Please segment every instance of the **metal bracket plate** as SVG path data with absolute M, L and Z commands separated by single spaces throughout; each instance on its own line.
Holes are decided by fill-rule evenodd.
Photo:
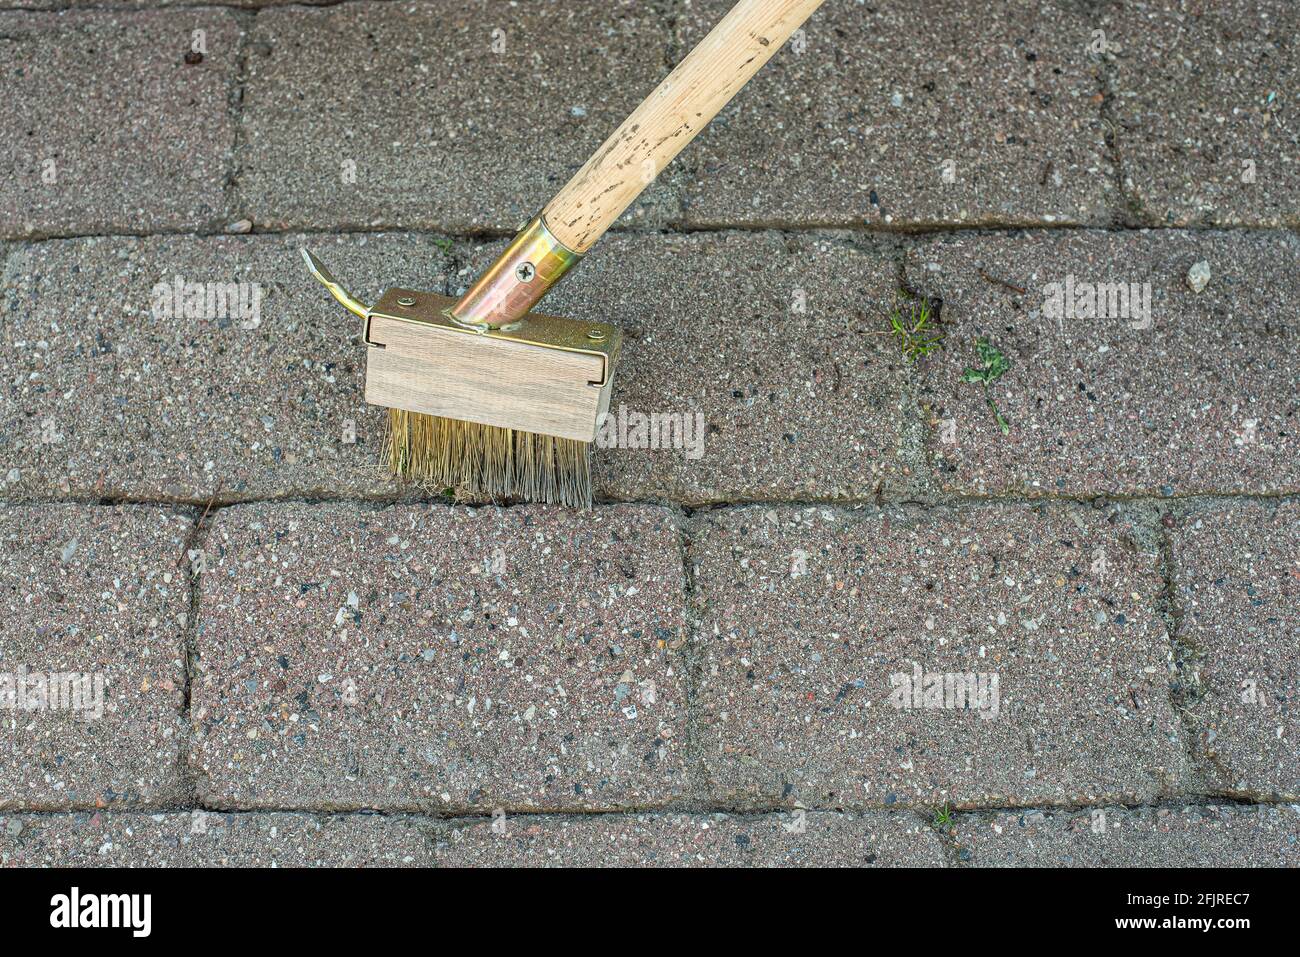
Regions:
M 426 324 L 472 336 L 481 336 L 545 348 L 596 356 L 602 360 L 602 376 L 590 385 L 603 386 L 609 381 L 621 347 L 622 335 L 618 328 L 609 323 L 580 321 L 531 312 L 521 320 L 498 329 L 481 329 L 464 326 L 451 318 L 448 312 L 457 300 L 433 293 L 391 287 L 366 314 L 364 339 L 367 345 L 383 349 L 384 343 L 371 340 L 371 319 L 377 316 L 395 320 Z

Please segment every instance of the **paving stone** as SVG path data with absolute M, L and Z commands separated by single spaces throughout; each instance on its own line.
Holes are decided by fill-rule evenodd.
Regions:
M 951 493 L 1088 496 L 1295 491 L 1300 488 L 1300 330 L 1293 313 L 1276 305 L 1300 297 L 1300 278 L 1295 269 L 1300 239 L 1288 233 L 1131 231 L 1115 233 L 1078 231 L 942 238 L 908 250 L 906 275 L 913 288 L 941 299 L 946 346 L 920 363 L 920 400 L 929 420 L 929 448 L 941 490 Z M 983 336 L 1011 365 L 989 390 L 1010 431 L 1002 434 L 980 384 L 962 381 L 965 369 L 983 367 L 974 345 Z M 1100 312 L 1112 318 L 1082 318 L 1086 291 L 1109 284 Z M 1204 291 L 1194 294 L 1186 281 L 1189 268 L 1207 260 L 1213 276 Z M 1053 310 L 1054 286 L 1072 290 L 1076 310 Z M 1125 312 L 1117 287 L 1134 291 Z M 1145 289 L 1150 311 L 1138 308 Z
M 1182 516 L 1171 534 L 1177 589 L 1178 638 L 1191 671 L 1185 689 L 1201 769 L 1217 792 L 1241 797 L 1300 800 L 1300 709 L 1300 681 L 1296 673 L 1296 641 L 1300 633 L 1300 502 L 1216 503 Z
M 0 819 L 0 863 L 6 866 L 111 867 L 304 867 L 429 866 L 433 861 L 432 824 L 428 821 L 401 815 L 386 816 L 357 814 L 339 816 L 280 813 L 222 813 L 192 812 L 149 814 L 113 813 L 42 815 L 16 815 Z
M 72 0 L 0 0 L 4 8 L 32 10 L 95 8 L 102 10 L 108 8 L 115 12 L 119 10 L 145 9 L 175 6 L 195 6 L 192 0 L 106 0 Z M 347 0 L 205 0 L 204 6 L 221 6 L 237 8 L 254 8 L 289 4 L 304 5 L 321 5 L 342 2 Z M 406 0 L 384 0 L 384 2 L 406 2 Z
M 810 807 L 973 806 L 1151 801 L 1186 786 L 1188 777 L 1179 721 L 1167 698 L 1172 652 L 1155 604 L 1162 586 L 1158 546 L 1120 514 L 1083 507 L 984 506 L 916 512 L 751 506 L 704 513 L 689 529 L 697 630 L 696 732 L 710 800 L 735 808 L 801 804 Z M 949 674 L 982 676 L 966 708 Z M 937 697 L 930 692 L 937 675 L 946 681 Z
M 310 244 L 365 301 L 390 284 L 444 290 L 449 255 L 436 238 L 386 234 L 375 236 L 281 236 L 113 238 L 18 244 L 7 260 L 0 302 L 0 368 L 5 386 L 0 395 L 0 477 L 9 498 L 55 495 L 157 497 L 204 501 L 219 489 L 221 498 L 354 495 L 392 497 L 403 491 L 376 467 L 385 415 L 364 402 L 364 362 L 359 323 L 329 299 L 303 269 L 297 247 Z M 887 338 L 873 334 L 897 295 L 894 253 L 871 242 L 860 250 L 839 239 L 728 234 L 687 237 L 612 236 L 546 303 L 552 313 L 619 321 L 630 335 L 616 377 L 613 415 L 679 413 L 694 427 L 703 415 L 703 442 L 656 449 L 597 448 L 593 459 L 598 494 L 611 498 L 722 501 L 742 498 L 902 496 L 910 479 L 899 455 L 903 361 Z M 194 320 L 153 319 L 155 285 L 185 282 L 246 283 L 249 297 L 260 288 L 259 314 L 245 321 L 235 309 Z M 462 283 L 497 247 L 450 249 L 466 259 Z M 348 421 L 355 426 L 356 443 L 345 442 Z
M 193 683 L 194 747 L 191 762 L 208 803 L 225 808 L 389 809 L 459 811 L 649 808 L 674 799 L 685 789 L 684 586 L 676 521 L 666 509 L 618 505 L 585 512 L 524 506 L 514 508 L 398 507 L 376 510 L 340 505 L 261 505 L 223 509 L 204 545 L 209 564 L 201 583 L 198 672 Z
M 869 813 L 864 815 L 811 813 L 739 817 L 724 815 L 595 815 L 569 819 L 550 816 L 508 817 L 468 824 L 451 823 L 439 846 L 439 866 L 538 867 L 692 867 L 849 867 L 944 866 L 943 848 L 936 834 L 914 814 Z
M 795 40 L 773 58 L 683 157 L 692 165 L 684 221 L 694 224 L 760 224 L 925 226 L 957 224 L 1109 223 L 1114 179 L 1105 144 L 1099 63 L 1086 53 L 1092 21 L 1072 3 L 1019 0 L 974 14 L 962 0 L 888 0 L 864 8 L 861 4 L 826 3 L 805 27 L 801 53 Z M 708 0 L 683 9 L 678 24 L 682 50 L 702 38 L 730 6 L 728 0 Z
M 239 25 L 232 11 L 200 8 L 177 11 L 62 13 L 0 12 L 0 70 L 8 79 L 8 94 L 0 103 L 0 136 L 13 146 L 0 161 L 0 233 L 11 236 L 60 235 L 115 231 L 135 233 L 164 230 L 210 228 L 224 216 L 224 187 L 231 170 L 235 131 L 229 105 L 241 43 Z M 205 50 L 199 63 L 186 61 L 197 39 Z
M 174 801 L 181 792 L 178 736 L 183 730 L 180 712 L 185 690 L 184 633 L 189 606 L 188 572 L 177 566 L 194 519 L 159 508 L 50 505 L 0 507 L 0 621 L 0 722 L 6 730 L 0 742 L 0 810 L 157 806 Z
M 1110 56 L 1110 111 L 1116 123 L 1123 181 L 1135 218 L 1152 224 L 1293 225 L 1300 223 L 1300 136 L 1294 116 L 1300 94 L 1300 10 L 1291 0 L 1159 0 L 1137 4 L 1114 4 L 1100 19 L 1109 41 L 1119 46 Z
M 391 284 L 443 290 L 446 255 L 436 239 L 395 236 L 280 236 L 116 238 L 18 244 L 7 259 L 0 299 L 0 485 L 7 498 L 58 496 L 207 499 L 218 491 L 221 497 L 396 494 L 397 488 L 376 466 L 385 415 L 364 402 L 364 350 L 361 323 L 334 302 L 306 271 L 297 249 L 306 242 L 367 302 Z M 156 285 L 173 287 L 178 277 L 186 283 L 243 284 L 245 310 L 206 299 L 199 318 L 176 317 L 169 297 L 155 296 Z
M 626 499 L 658 498 L 697 503 L 751 499 L 866 498 L 903 495 L 911 480 L 900 452 L 904 361 L 881 329 L 888 329 L 887 314 L 897 298 L 897 255 L 886 243 L 865 242 L 858 247 L 839 235 L 784 237 L 771 232 L 607 237 L 543 303 L 544 313 L 619 323 L 626 335 L 610 408 L 619 426 L 616 448 L 602 437 L 592 455 L 597 495 Z M 703 417 L 704 443 L 695 447 L 638 449 L 622 444 L 622 424 L 640 415 L 682 413 L 691 424 Z M 468 284 L 505 243 L 472 249 L 464 258 L 456 283 Z
M 319 9 L 273 8 L 259 12 L 251 41 L 238 188 L 240 208 L 256 223 L 275 226 L 384 225 L 469 231 L 514 229 L 538 211 L 666 73 L 664 58 L 670 42 L 667 24 L 644 3 L 559 0 L 505 6 L 488 0 L 440 0 L 428 3 L 351 3 Z M 651 188 L 625 215 L 624 223 L 654 223 L 678 209 L 671 180 Z
M 1136 808 L 1108 807 L 1082 811 L 1024 810 L 1008 812 L 957 815 L 954 832 L 959 860 L 980 867 L 1300 867 L 1300 808 L 1293 806 L 1205 806 L 1176 808 Z

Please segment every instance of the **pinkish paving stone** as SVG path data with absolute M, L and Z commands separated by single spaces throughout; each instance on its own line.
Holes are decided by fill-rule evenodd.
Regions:
M 185 678 L 184 633 L 189 615 L 189 566 L 181 560 L 194 519 L 163 508 L 58 505 L 0 507 L 0 722 L 0 810 L 159 806 L 174 803 L 183 792 L 179 758 Z
M 1055 809 L 1030 809 L 957 815 L 952 834 L 958 860 L 973 867 L 1300 867 L 1300 810 L 1291 806 L 1195 805 L 1182 807 L 1137 808 L 1101 807 L 1078 811 Z
M 917 512 L 752 506 L 701 514 L 689 528 L 697 633 L 696 734 L 710 800 L 733 807 L 794 806 L 859 809 L 898 806 L 980 806 L 1155 801 L 1188 787 L 1189 771 L 1180 722 L 1167 696 L 1173 654 L 1157 605 L 1163 584 L 1158 543 L 1122 515 L 1092 508 L 989 506 Z
M 938 835 L 915 814 L 878 812 L 858 815 L 796 811 L 744 817 L 721 814 L 591 815 L 580 817 L 534 816 L 498 816 L 489 822 L 450 823 L 439 835 L 438 865 L 456 867 L 851 867 L 944 866 L 944 853 Z
M 1300 7 L 1291 0 L 1151 0 L 1141 3 L 1120 3 L 1099 11 L 1098 24 L 1108 48 L 1109 113 L 1114 117 L 1121 175 L 1134 219 L 1154 225 L 1300 225 L 1300 133 L 1293 118 L 1300 101 L 1300 52 L 1294 40 L 1300 32 Z
M 690 170 L 684 219 L 692 225 L 842 226 L 867 224 L 895 228 L 983 224 L 1108 223 L 1119 200 L 1105 140 L 1100 60 L 1086 52 L 1094 20 L 1079 5 L 1059 0 L 1014 0 L 973 9 L 966 0 L 884 0 L 870 4 L 827 2 L 682 155 Z M 681 9 L 676 30 L 683 49 L 700 40 L 731 6 L 730 0 L 700 0 Z
M 390 507 L 382 510 L 350 505 L 261 505 L 223 509 L 203 545 L 208 561 L 201 583 L 197 670 L 193 679 L 194 742 L 190 762 L 205 801 L 228 808 L 378 809 L 486 813 L 493 810 L 645 808 L 679 798 L 687 789 L 683 579 L 676 519 L 666 509 L 615 505 L 585 512 L 543 508 Z
M 442 290 L 449 258 L 435 237 L 392 236 L 262 236 L 107 238 L 20 244 L 12 248 L 4 267 L 0 306 L 0 487 L 8 498 L 111 497 L 195 500 L 291 496 L 396 496 L 402 490 L 377 464 L 385 414 L 364 401 L 365 348 L 361 321 L 336 304 L 305 269 L 298 247 L 310 245 L 364 301 L 373 301 L 388 284 Z
M 6 96 L 0 99 L 0 136 L 8 146 L 0 157 L 0 235 L 35 236 L 212 228 L 225 214 L 225 186 L 233 164 L 235 128 L 229 104 L 241 47 L 240 25 L 232 11 L 203 8 L 182 11 L 0 12 L 0 73 L 6 77 Z
M 1171 536 L 1175 567 L 1177 635 L 1187 668 L 1180 694 L 1188 711 L 1202 773 L 1217 793 L 1257 800 L 1300 800 L 1300 685 L 1295 666 L 1300 623 L 1300 502 L 1209 503 L 1180 515 Z
M 619 324 L 627 336 L 616 373 L 611 407 L 617 441 L 598 438 L 592 460 L 596 493 L 612 499 L 662 499 L 695 504 L 747 500 L 903 497 L 912 479 L 899 455 L 905 362 L 885 336 L 890 308 L 898 298 L 897 251 L 885 242 L 855 242 L 845 235 L 813 237 L 758 233 L 607 237 L 545 302 L 542 312 Z M 672 442 L 675 432 L 658 428 L 651 448 L 628 447 L 621 436 L 636 436 L 634 415 L 647 419 L 675 415 L 691 425 L 690 442 Z M 468 284 L 505 242 L 473 249 L 454 281 Z
M 239 208 L 257 222 L 278 227 L 389 226 L 457 231 L 513 230 L 537 212 L 667 72 L 664 61 L 670 41 L 667 23 L 653 6 L 628 0 L 609 2 L 546 0 L 507 4 L 485 0 L 442 0 L 424 3 L 352 2 L 319 8 L 283 7 L 259 11 L 250 37 L 237 195 Z M 648 189 L 623 217 L 624 224 L 661 223 L 677 209 L 674 168 Z
M 941 491 L 967 495 L 1076 496 L 1286 492 L 1300 490 L 1300 324 L 1282 304 L 1300 298 L 1300 237 L 1264 232 L 1082 231 L 943 237 L 908 250 L 907 281 L 920 293 L 941 298 L 945 347 L 920 362 L 920 401 L 929 425 L 929 451 Z M 977 351 L 981 339 L 1005 358 L 1009 366 L 985 386 L 978 378 L 992 364 Z M 1208 261 L 1213 278 L 1201 292 L 1192 292 L 1187 277 L 1192 264 Z
M 15 815 L 0 818 L 0 865 L 19 867 L 383 867 L 430 866 L 434 860 L 433 821 L 401 815 L 321 815 L 286 813 L 220 813 L 196 810 L 153 814 L 104 812 L 71 814 Z

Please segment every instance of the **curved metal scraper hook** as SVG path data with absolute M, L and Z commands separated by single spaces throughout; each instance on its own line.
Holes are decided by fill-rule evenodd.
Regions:
M 369 308 L 363 304 L 346 290 L 319 259 L 306 248 L 301 248 L 300 251 L 311 273 L 330 293 L 341 305 L 359 317 L 364 318 L 368 316 Z

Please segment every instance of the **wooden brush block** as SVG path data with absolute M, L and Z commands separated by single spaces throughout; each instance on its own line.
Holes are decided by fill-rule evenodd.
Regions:
M 533 314 L 505 329 L 482 334 L 458 326 L 443 313 L 455 300 L 429 293 L 397 289 L 387 291 L 370 313 L 367 326 L 366 401 L 371 404 L 588 442 L 594 441 L 597 418 L 609 408 L 613 369 L 621 339 L 616 327 Z

